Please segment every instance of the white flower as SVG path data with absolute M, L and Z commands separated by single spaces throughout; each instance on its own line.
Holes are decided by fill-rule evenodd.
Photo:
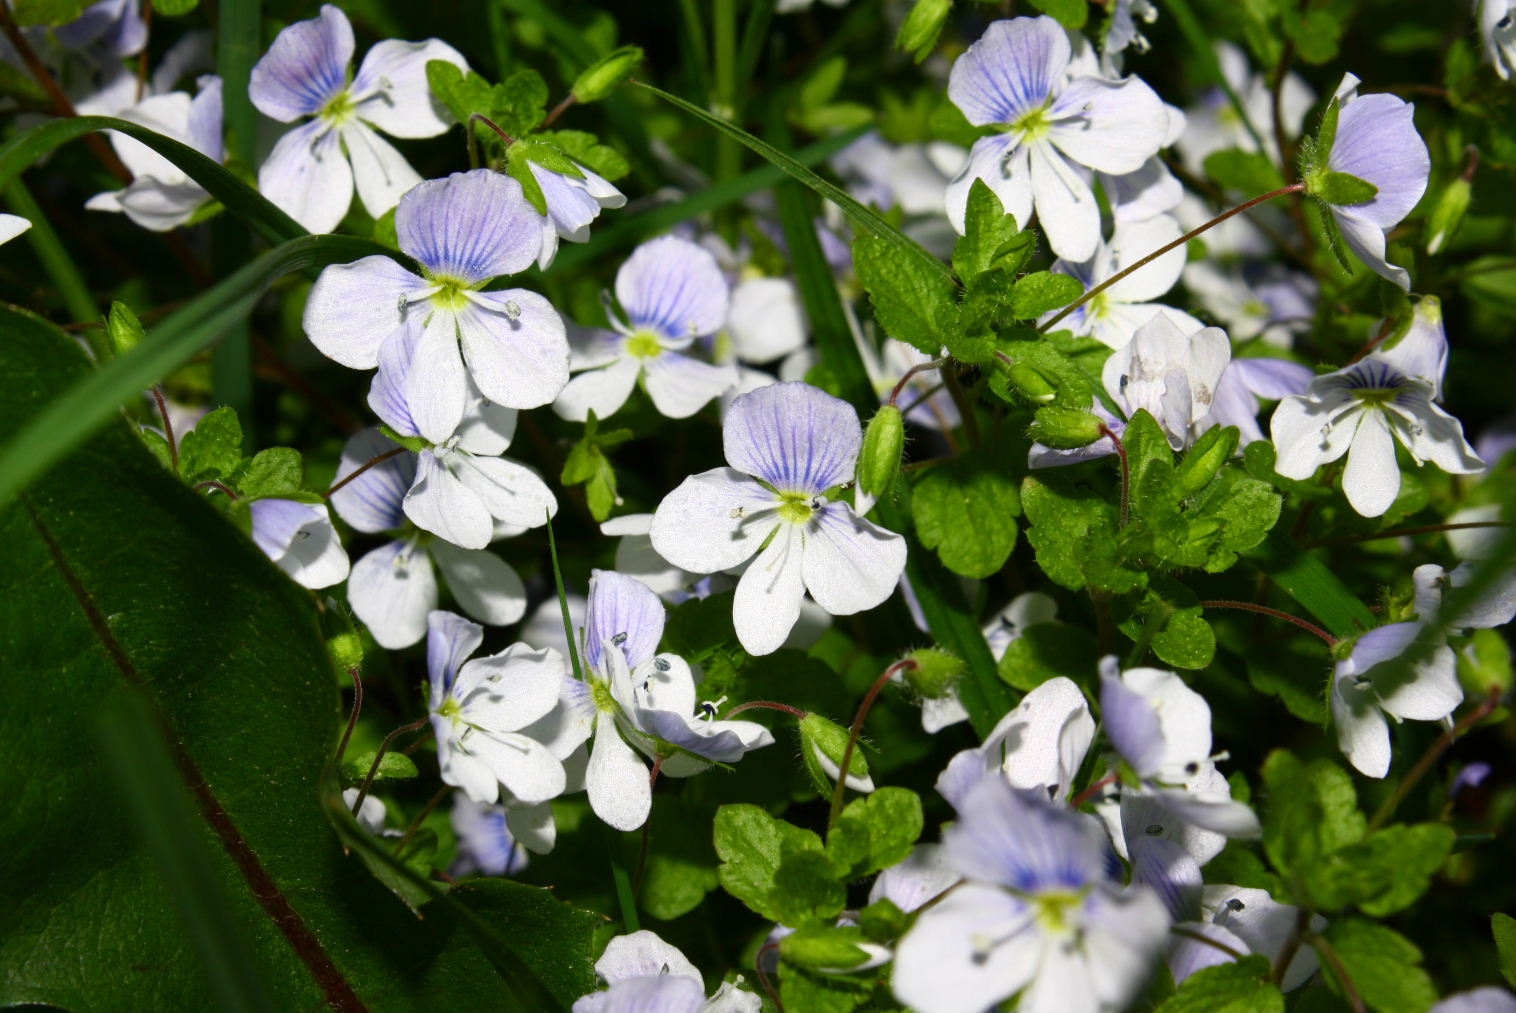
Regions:
M 269 498 L 253 501 L 249 507 L 252 523 L 251 535 L 256 545 L 277 565 L 302 586 L 314 589 L 327 587 L 339 583 L 349 576 L 349 560 L 333 525 L 326 505 L 301 502 L 287 499 Z
M 499 877 L 515 875 L 527 866 L 528 860 L 525 848 L 514 837 L 509 825 L 510 812 L 505 806 L 481 804 L 461 793 L 454 796 L 450 820 L 458 839 L 458 858 L 449 873 L 456 879 L 477 872 L 482 875 Z
M 1397 497 L 1401 480 L 1394 446 L 1399 442 L 1418 464 L 1429 461 L 1450 474 L 1474 474 L 1486 467 L 1465 440 L 1460 423 L 1433 402 L 1439 396 L 1446 359 L 1446 342 L 1437 301 L 1429 296 L 1417 304 L 1414 323 L 1398 344 L 1386 350 L 1378 350 L 1340 370 L 1317 377 L 1304 394 L 1284 398 L 1272 416 L 1271 430 L 1277 453 L 1276 470 L 1282 476 L 1298 480 L 1309 479 L 1321 465 L 1348 457 L 1341 484 L 1351 506 L 1365 517 L 1383 515 Z
M 962 232 L 968 194 L 974 180 L 982 178 L 1020 225 L 1028 225 L 1034 210 L 1053 250 L 1064 259 L 1081 262 L 1093 255 L 1100 238 L 1100 211 L 1082 168 L 1120 176 L 1137 171 L 1163 146 L 1170 120 L 1159 97 L 1136 77 L 1117 82 L 1091 76 L 1068 78 L 1071 50 L 1068 34 L 1051 17 L 998 20 L 953 64 L 948 95 L 975 126 L 997 125 L 1006 132 L 976 140 L 968 164 L 947 188 L 946 208 L 955 228 Z
M 1276 962 L 1288 942 L 1296 936 L 1299 908 L 1276 902 L 1265 890 L 1221 884 L 1204 886 L 1200 904 L 1201 909 L 1195 920 L 1181 923 L 1179 927 L 1243 954 L 1261 954 Z M 1167 957 L 1176 985 L 1203 968 L 1234 962 L 1235 958 L 1219 947 L 1190 937 L 1178 936 Z M 1283 990 L 1290 991 L 1303 985 L 1317 971 L 1318 963 L 1314 949 L 1300 945 L 1293 956 L 1280 984 Z M 1310 926 L 1315 932 L 1321 932 L 1328 923 L 1320 915 L 1311 915 Z
M 591 411 L 602 420 L 620 409 L 640 379 L 659 412 L 671 418 L 687 418 L 737 383 L 735 367 L 710 364 L 687 353 L 698 338 L 715 334 L 726 323 L 730 293 L 714 257 L 699 245 L 672 235 L 640 245 L 617 273 L 616 298 L 627 315 L 626 322 L 611 316 L 615 331 L 588 330 L 577 335 L 571 370 L 577 374 L 562 390 L 553 406 L 561 417 L 583 422 Z
M 1372 630 L 1358 639 L 1348 657 L 1337 662 L 1332 682 L 1331 705 L 1339 747 L 1355 768 L 1369 777 L 1382 778 L 1389 772 L 1391 753 L 1388 717 L 1400 720 L 1440 721 L 1452 713 L 1464 697 L 1457 675 L 1455 654 L 1445 643 L 1439 643 L 1427 657 L 1413 666 L 1395 663 L 1423 633 L 1423 621 L 1394 623 Z
M 1503 80 L 1510 81 L 1516 72 L 1516 0 L 1474 0 L 1478 18 L 1485 60 L 1492 65 L 1498 76 Z
M 876 607 L 891 595 L 904 568 L 906 547 L 902 537 L 857 516 L 846 502 L 828 500 L 826 493 L 852 479 L 862 439 L 858 418 L 851 405 L 806 384 L 788 383 L 766 386 L 735 399 L 723 425 L 725 454 L 730 467 L 714 469 L 688 478 L 658 505 L 651 530 L 653 545 L 670 562 L 694 573 L 727 570 L 758 554 L 738 583 L 732 618 L 740 641 L 751 654 L 769 654 L 781 645 L 795 623 L 806 591 L 828 614 L 845 615 Z
M 443 782 L 459 788 L 478 803 L 494 803 L 504 797 L 530 804 L 544 802 L 564 792 L 566 781 L 563 765 L 543 743 L 521 732 L 553 710 L 568 676 L 564 657 L 549 649 L 536 650 L 518 642 L 496 656 L 467 660 L 482 642 L 482 627 L 440 610 L 430 615 L 427 660 L 431 689 L 429 706 Z
M 0 246 L 8 242 L 29 230 L 32 223 L 28 220 L 17 215 L 0 213 Z
M 647 929 L 612 938 L 595 966 L 598 978 L 609 988 L 580 997 L 572 1006 L 573 1013 L 624 1013 L 635 1010 L 655 1013 L 758 1013 L 763 1003 L 756 994 L 738 989 L 735 983 L 723 983 L 708 1000 L 701 973 L 679 950 Z
M 1183 283 L 1196 297 L 1205 311 L 1225 325 L 1234 342 L 1241 343 L 1257 338 L 1267 344 L 1284 349 L 1291 347 L 1295 333 L 1309 332 L 1319 289 L 1312 277 L 1271 264 L 1250 272 L 1219 267 L 1211 260 L 1198 260 L 1184 266 Z
M 523 289 L 481 291 L 490 280 L 527 269 L 540 247 L 536 216 L 514 178 L 481 169 L 419 184 L 400 200 L 395 221 L 400 249 L 420 263 L 422 276 L 413 274 L 388 257 L 374 256 L 324 269 L 310 292 L 302 322 L 312 343 L 328 357 L 354 369 L 374 369 L 386 345 L 405 344 L 406 352 L 391 352 L 407 365 L 392 377 L 414 423 L 411 431 L 438 445 L 450 439 L 470 402 L 470 382 L 491 402 L 509 408 L 532 408 L 551 402 L 567 382 L 569 350 L 562 320 L 543 296 Z
M 1184 270 L 1186 254 L 1182 245 L 1115 283 L 1073 311 L 1062 323 L 1077 335 L 1088 335 L 1117 350 L 1127 345 L 1138 329 L 1163 313 L 1185 334 L 1193 334 L 1205 326 L 1185 311 L 1152 301 L 1169 292 Z M 1052 270 L 1075 277 L 1088 291 L 1182 235 L 1177 221 L 1165 214 L 1139 221 L 1118 222 L 1109 242 L 1099 244 L 1090 259 L 1076 264 L 1060 259 L 1054 263 Z
M 1199 105 L 1188 109 L 1188 126 L 1177 144 L 1186 165 L 1193 173 L 1203 172 L 1205 158 L 1211 153 L 1227 149 L 1238 149 L 1250 153 L 1259 151 L 1258 143 L 1222 89 L 1216 86 L 1206 94 Z M 1250 122 L 1265 142 L 1264 154 L 1277 163 L 1279 152 L 1272 142 L 1274 121 L 1272 89 L 1267 75 L 1250 73 L 1247 59 L 1237 46 L 1225 41 L 1216 43 L 1215 49 L 1222 75 L 1238 96 Z M 1315 99 L 1315 93 L 1298 74 L 1292 72 L 1286 76 L 1281 91 L 1281 123 L 1287 139 L 1298 136 L 1305 116 Z
M 536 162 L 528 161 L 528 167 L 542 191 L 548 210 L 542 221 L 542 244 L 537 263 L 541 270 L 546 270 L 555 258 L 560 238 L 580 244 L 589 240 L 590 226 L 602 209 L 620 208 L 626 204 L 626 198 L 614 185 L 583 165 L 575 163 L 583 176 L 575 177 L 551 170 Z
M 466 60 L 452 47 L 434 38 L 419 43 L 385 40 L 371 47 L 354 77 L 348 77 L 355 46 L 351 24 L 341 9 L 326 3 L 317 18 L 293 23 L 283 30 L 252 70 L 248 91 L 252 102 L 264 114 L 283 123 L 314 117 L 283 135 L 259 170 L 259 190 L 311 232 L 331 232 L 347 213 L 355 184 L 366 211 L 376 219 L 395 206 L 402 195 L 422 181 L 420 175 L 377 131 L 401 138 L 425 138 L 443 133 L 451 123 L 444 107 L 432 97 L 425 71 L 427 62 L 440 59 L 467 71 Z
M 1224 331 L 1212 326 L 1186 335 L 1165 312 L 1159 312 L 1137 330 L 1131 341 L 1107 358 L 1102 373 L 1103 385 L 1129 416 L 1139 410 L 1146 410 L 1157 422 L 1175 451 L 1186 447 L 1193 435 L 1193 427 L 1208 415 L 1220 380 L 1231 358 L 1231 345 Z
M 91 210 L 125 213 L 135 224 L 153 231 L 166 232 L 186 223 L 211 197 L 176 165 L 143 144 L 123 134 L 110 131 L 112 146 L 135 178 L 125 188 L 96 194 L 84 205 Z M 222 83 L 219 77 L 207 76 L 199 80 L 199 92 L 193 99 L 184 91 L 152 96 L 119 113 L 120 117 L 182 142 L 220 163 L 225 156 L 222 134 Z
M 377 835 L 384 831 L 386 819 L 386 806 L 382 801 L 370 793 L 364 799 L 363 803 L 355 817 L 359 824 L 370 833 Z M 359 797 L 359 788 L 348 788 L 343 791 L 342 798 L 346 807 L 350 809 Z

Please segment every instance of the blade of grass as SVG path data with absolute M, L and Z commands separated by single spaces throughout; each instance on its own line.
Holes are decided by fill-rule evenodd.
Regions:
M 562 620 L 568 645 L 572 671 L 577 680 L 584 683 L 584 676 L 577 650 L 571 615 L 557 554 L 555 537 L 551 519 L 548 520 L 547 529 L 556 593 L 560 605 Z
M 351 261 L 370 254 L 399 255 L 369 240 L 343 236 L 303 236 L 270 250 L 163 320 L 130 353 L 113 359 L 75 385 L 0 448 L 0 505 L 4 504 L 116 414 L 119 406 L 169 373 L 214 341 L 228 326 L 245 316 L 270 284 L 282 276 L 295 271 Z
M 73 323 L 98 323 L 101 315 L 87 284 L 41 208 L 22 181 L 16 178 L 5 190 L 5 199 L 11 210 L 33 224 L 26 235 L 41 265 L 61 297 Z M 89 335 L 97 360 L 103 361 L 110 356 L 104 331 L 97 328 L 91 330 Z
M 143 143 L 179 168 L 262 238 L 274 245 L 308 233 L 285 213 L 223 166 L 187 145 L 130 122 L 112 117 L 83 116 L 49 121 L 18 135 L 0 147 L 0 190 L 4 189 L 25 170 L 47 154 L 69 141 L 103 130 L 115 130 Z
M 199 960 L 211 995 L 217 999 L 218 1008 L 228 1010 L 276 1010 L 256 971 L 257 965 L 239 924 L 228 914 L 234 909 L 226 899 L 211 853 L 200 833 L 183 786 L 148 709 L 135 694 L 125 694 L 101 713 L 99 732 L 104 755 L 132 823 L 154 865 L 170 901 Z
M 1306 609 L 1336 637 L 1353 637 L 1377 625 L 1374 615 L 1330 569 L 1316 556 L 1296 546 L 1285 533 L 1276 528 L 1262 544 L 1244 553 L 1244 557 L 1264 573 L 1282 590 Z
M 839 207 L 860 231 L 877 236 L 898 247 L 949 279 L 953 278 L 951 270 L 922 246 L 891 225 L 875 211 L 862 205 L 842 190 L 799 163 L 795 159 L 737 126 L 684 99 L 642 81 L 633 81 L 635 85 L 648 91 L 739 142 L 799 182 Z
M 776 166 L 764 165 L 748 171 L 735 179 L 709 187 L 674 203 L 658 206 L 635 214 L 617 218 L 606 228 L 597 229 L 587 243 L 561 246 L 554 263 L 555 268 L 573 269 L 594 262 L 614 250 L 631 246 L 678 223 L 712 211 L 774 186 L 786 178 L 784 171 Z M 866 133 L 869 128 L 862 126 L 800 148 L 793 156 L 797 163 L 808 166 L 824 161 Z

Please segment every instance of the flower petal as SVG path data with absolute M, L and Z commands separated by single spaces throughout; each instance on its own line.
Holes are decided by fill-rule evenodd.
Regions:
M 426 267 L 434 276 L 443 276 L 470 285 L 522 271 L 535 260 L 540 246 L 539 217 L 525 198 L 516 179 L 487 169 L 478 169 L 424 182 L 411 189 L 399 202 L 395 216 L 399 247 Z
M 1003 1000 L 1022 990 L 1038 973 L 1043 949 L 1039 935 L 1032 927 L 1034 914 L 1025 902 L 997 888 L 971 883 L 958 887 L 922 913 L 898 945 L 890 984 L 897 1000 L 919 1013 L 960 1013 L 993 1009 Z
M 637 830 L 646 820 L 651 807 L 651 791 L 648 768 L 617 731 L 615 721 L 603 713 L 597 721 L 593 745 L 586 774 L 586 787 L 593 812 L 614 829 L 625 831 Z
M 293 23 L 280 32 L 265 54 L 252 69 L 248 87 L 249 98 L 259 111 L 278 121 L 291 122 L 303 116 L 314 114 L 344 90 L 354 50 L 354 37 L 349 21 L 339 8 L 326 3 L 317 18 Z
M 604 663 L 605 644 L 609 643 L 620 649 L 629 668 L 636 668 L 653 657 L 664 630 L 665 612 L 661 600 L 645 585 L 633 577 L 613 571 L 594 569 L 591 573 L 584 651 L 588 666 L 603 675 L 609 672 Z
M 429 443 L 442 444 L 453 435 L 462 420 L 468 401 L 468 382 L 459 348 L 457 319 L 451 311 L 437 310 L 426 322 L 404 381 L 405 397 L 417 430 Z
M 368 628 L 379 646 L 391 650 L 398 650 L 418 643 L 427 632 L 427 616 L 437 605 L 437 585 L 427 553 L 418 549 L 415 539 L 394 541 L 371 551 L 354 564 L 348 579 L 347 596 L 355 614 Z
M 321 353 L 350 368 L 369 369 L 378 366 L 380 348 L 393 333 L 409 322 L 419 325 L 427 307 L 410 304 L 409 300 L 428 286 L 426 282 L 386 256 L 369 256 L 349 264 L 328 266 L 321 272 L 307 299 L 302 322 L 306 334 Z
M 1382 227 L 1347 210 L 1331 207 L 1330 211 L 1348 247 L 1359 260 L 1372 271 L 1397 285 L 1404 291 L 1409 291 L 1410 283 L 1409 273 L 1403 268 L 1389 263 L 1386 258 L 1386 237 Z
M 1379 93 L 1357 97 L 1341 104 L 1336 135 L 1327 162 L 1332 170 L 1352 174 L 1377 186 L 1378 192 L 1368 202 L 1352 205 L 1352 214 L 1384 230 L 1392 228 L 1405 218 L 1420 200 L 1426 189 L 1430 171 L 1430 160 L 1427 147 L 1414 126 L 1414 106 L 1390 94 Z
M 805 383 L 782 383 L 766 386 L 734 399 L 724 422 L 723 439 L 726 458 L 733 468 L 767 481 L 781 492 L 814 496 L 852 479 L 863 436 L 856 412 L 848 403 Z
M 626 357 L 607 366 L 583 371 L 567 382 L 553 403 L 554 411 L 562 418 L 583 423 L 592 411 L 598 419 L 608 418 L 621 408 L 630 396 L 642 371 L 641 361 L 633 357 Z
M 442 103 L 433 96 L 426 75 L 426 63 L 435 60 L 450 63 L 466 73 L 469 69 L 465 58 L 448 43 L 434 38 L 419 42 L 383 40 L 368 50 L 349 89 L 358 103 L 357 116 L 390 136 L 402 138 L 423 138 L 442 134 L 455 121 Z
M 1060 84 L 1072 54 L 1067 34 L 1051 17 L 1044 16 L 995 21 L 955 62 L 949 75 L 948 96 L 972 125 L 1012 124 L 1021 116 L 1042 106 Z
M 522 464 L 502 458 L 461 456 L 455 466 L 458 480 L 479 499 L 492 516 L 502 521 L 525 528 L 539 527 L 557 512 L 557 501 L 550 489 L 536 472 Z
M 416 478 L 415 454 L 403 453 L 368 468 L 330 496 L 330 501 L 344 521 L 358 531 L 373 533 L 397 529 L 405 523 L 403 500 Z M 363 429 L 350 438 L 343 451 L 335 479 L 338 483 L 372 459 L 399 448 L 376 428 Z
M 563 321 L 549 301 L 537 294 L 520 288 L 493 292 L 469 293 L 469 305 L 456 313 L 464 352 L 471 376 L 483 395 L 503 407 L 521 409 L 538 407 L 552 402 L 568 383 L 570 351 Z
M 563 765 L 544 745 L 522 734 L 493 732 L 477 729 L 467 738 L 466 746 L 477 759 L 485 764 L 503 787 L 516 799 L 529 804 L 544 802 L 563 793 L 566 781 Z
M 804 345 L 807 333 L 807 325 L 795 283 L 787 278 L 765 278 L 746 279 L 733 288 L 727 326 L 738 358 L 746 362 L 758 364 L 769 362 L 789 354 Z
M 719 468 L 689 477 L 663 499 L 655 513 L 649 533 L 654 549 L 672 564 L 695 573 L 717 572 L 737 566 L 756 552 L 771 528 L 780 521 L 773 513 L 775 498 L 757 483 L 733 469 Z
M 1001 202 L 1006 213 L 1013 216 L 1019 225 L 1029 222 L 1033 208 L 1033 201 L 1028 148 L 1015 142 L 1011 135 L 1005 134 L 980 138 L 974 142 L 968 160 L 947 186 L 944 196 L 945 208 L 950 222 L 960 234 L 964 233 L 967 201 L 974 180 L 983 180 Z
M 801 549 L 802 571 L 806 588 L 819 605 L 832 615 L 847 615 L 877 607 L 891 596 L 904 569 L 907 549 L 903 537 L 856 516 L 846 503 L 825 504 L 803 531 Z
M 1358 513 L 1366 517 L 1378 517 L 1385 513 L 1398 495 L 1401 483 L 1401 477 L 1395 451 L 1395 442 L 1382 410 L 1364 410 L 1354 435 L 1342 479 L 1342 488 L 1349 502 Z
M 1388 723 L 1377 705 L 1377 699 L 1370 687 L 1356 685 L 1354 676 L 1343 672 L 1340 664 L 1333 680 L 1331 704 L 1339 747 L 1355 768 L 1368 777 L 1383 778 L 1389 771 L 1391 752 Z
M 1077 79 L 1059 95 L 1050 112 L 1054 117 L 1070 117 L 1054 122 L 1049 133 L 1050 142 L 1075 162 L 1095 170 L 1116 175 L 1135 172 L 1164 145 L 1169 121 L 1166 107 L 1154 91 L 1139 78 L 1129 77 L 1119 82 L 1092 77 Z
M 259 169 L 258 189 L 272 202 L 310 232 L 319 234 L 332 232 L 347 213 L 353 193 L 353 177 L 350 165 L 342 150 L 339 133 L 318 119 L 284 133 Z
M 1031 187 L 1039 224 L 1046 232 L 1049 244 L 1058 257 L 1082 262 L 1093 254 L 1101 238 L 1099 209 L 1089 185 L 1058 151 L 1045 141 L 1029 145 Z
M 647 328 L 668 339 L 683 342 L 716 332 L 726 323 L 729 294 L 727 283 L 713 255 L 701 246 L 677 236 L 665 236 L 640 245 L 617 273 L 615 288 L 616 297 L 633 328 Z
M 444 580 L 463 612 L 482 623 L 499 626 L 512 624 L 524 616 L 527 600 L 524 585 L 515 570 L 497 555 L 486 550 L 471 550 L 459 548 L 439 539 L 429 546 L 431 554 L 442 573 Z
M 750 564 L 739 580 L 733 605 L 733 622 L 740 643 L 750 655 L 771 654 L 782 645 L 797 620 L 804 595 L 802 541 L 796 525 L 780 522 L 772 541 Z
M 362 121 L 353 121 L 341 128 L 341 137 L 350 161 L 357 191 L 366 211 L 377 219 L 396 206 L 403 195 L 421 181 L 421 177 L 398 150 Z
M 428 450 L 418 454 L 418 470 L 416 482 L 405 496 L 404 507 L 406 515 L 419 527 L 466 549 L 483 549 L 489 544 L 492 534 L 491 516 L 480 496 L 468 489 L 438 461 L 437 455 Z
M 737 381 L 737 373 L 734 364 L 713 365 L 676 351 L 666 351 L 643 361 L 644 381 L 648 393 L 658 411 L 666 417 L 680 419 L 692 416 L 708 403 L 734 387 Z
M 436 710 L 453 687 L 456 678 L 465 661 L 482 643 L 482 627 L 450 612 L 438 610 L 428 614 L 427 664 L 432 693 L 432 709 Z
M 1275 471 L 1281 476 L 1299 481 L 1311 478 L 1320 466 L 1338 459 L 1349 451 L 1357 423 L 1357 409 L 1333 420 L 1341 401 L 1326 402 L 1307 396 L 1289 396 L 1280 401 L 1270 420 L 1271 437 L 1276 449 Z

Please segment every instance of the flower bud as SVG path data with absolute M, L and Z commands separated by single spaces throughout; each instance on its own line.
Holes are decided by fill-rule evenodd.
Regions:
M 145 331 L 137 317 L 129 307 L 120 302 L 113 302 L 106 322 L 109 341 L 114 354 L 120 356 L 130 352 L 144 337 Z
M 361 668 L 364 655 L 362 641 L 345 606 L 332 597 L 327 597 L 323 608 L 319 612 L 321 629 L 329 651 L 336 664 L 343 672 Z
M 966 666 L 962 659 L 951 653 L 939 648 L 920 648 L 908 654 L 900 669 L 904 682 L 924 699 L 940 699 L 949 695 L 966 670 Z
M 886 493 L 899 470 L 904 442 L 903 418 L 899 408 L 887 403 L 876 412 L 867 426 L 857 466 L 858 513 L 867 513 L 877 499 Z
M 1185 456 L 1176 469 L 1173 487 L 1174 493 L 1181 499 L 1191 496 L 1203 489 L 1218 473 L 1236 449 L 1240 438 L 1237 427 L 1217 427 L 1208 430 Z
M 809 713 L 798 722 L 802 758 L 818 792 L 828 798 L 834 790 L 849 737 L 847 729 L 815 713 Z M 856 747 L 850 759 L 846 786 L 857 792 L 872 792 L 874 788 L 862 750 Z
M 634 72 L 643 60 L 643 50 L 636 46 L 622 46 L 603 57 L 581 73 L 572 85 L 571 93 L 578 103 L 589 103 L 604 99 Z
M 1429 236 L 1426 249 L 1429 255 L 1436 254 L 1458 229 L 1470 203 L 1471 186 L 1468 180 L 1459 177 L 1445 187 L 1434 205 L 1428 220 L 1427 232 Z
M 1034 441 L 1055 449 L 1075 449 L 1087 446 L 1102 437 L 1101 429 L 1103 424 L 1099 417 L 1088 411 L 1049 406 L 1038 409 L 1028 434 Z
M 1057 388 L 1054 382 L 1041 371 L 1023 362 L 1015 362 L 1005 367 L 1006 380 L 1017 393 L 1030 402 L 1041 404 L 1053 401 L 1057 396 Z
M 920 63 L 930 54 L 936 43 L 952 7 L 952 0 L 917 0 L 901 27 L 896 40 L 896 48 L 913 54 L 915 62 Z

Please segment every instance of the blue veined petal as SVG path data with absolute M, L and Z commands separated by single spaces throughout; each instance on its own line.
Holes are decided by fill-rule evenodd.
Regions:
M 772 384 L 736 398 L 728 411 L 723 434 L 725 455 L 733 468 L 766 481 L 781 492 L 813 496 L 852 479 L 863 435 L 855 410 L 847 403 L 803 382 Z
M 623 650 L 629 668 L 634 668 L 653 657 L 664 629 L 665 614 L 662 602 L 652 590 L 634 578 L 615 571 L 592 570 L 585 630 L 585 654 L 589 667 L 604 675 L 607 671 L 603 664 L 605 642 Z
M 404 525 L 403 498 L 413 483 L 416 473 L 415 454 L 405 452 L 371 467 L 331 495 L 330 501 L 342 518 L 359 532 L 374 533 L 397 529 Z M 374 458 L 399 448 L 377 429 L 364 429 L 351 437 L 343 451 L 335 479 L 339 482 Z
M 1329 169 L 1355 175 L 1375 185 L 1379 191 L 1369 201 L 1349 206 L 1353 214 L 1385 230 L 1392 228 L 1407 216 L 1424 194 L 1430 173 L 1430 161 L 1427 147 L 1417 132 L 1413 120 L 1414 106 L 1392 95 L 1380 93 L 1358 97 L 1342 104 L 1334 143 L 1328 159 Z
M 337 8 L 327 3 L 317 18 L 294 23 L 283 30 L 252 70 L 249 85 L 249 98 L 260 111 L 278 121 L 291 122 L 303 116 L 314 114 L 346 88 L 347 70 L 354 52 L 354 37 L 348 18 Z
M 536 259 L 541 243 L 540 217 L 526 200 L 517 180 L 485 168 L 420 183 L 404 195 L 397 206 L 396 225 L 399 248 L 420 262 L 430 273 L 471 285 L 524 270 Z
M 618 271 L 615 288 L 616 296 L 634 328 L 650 330 L 683 346 L 697 337 L 714 333 L 726 322 L 729 298 L 728 284 L 713 255 L 697 244 L 675 236 L 664 236 L 641 245 Z
M 464 662 L 482 643 L 482 627 L 450 612 L 439 610 L 431 612 L 428 618 L 427 663 L 432 692 L 431 706 L 434 711 L 439 708 L 451 689 L 458 672 Z
M 406 380 L 416 348 L 423 334 L 421 313 L 410 313 L 403 318 L 404 322 L 379 347 L 377 370 L 371 383 L 367 402 L 379 419 L 402 436 L 419 436 L 420 432 L 413 415 L 406 391 Z
M 1049 100 L 1069 64 L 1071 49 L 1066 33 L 1050 16 L 996 21 L 952 66 L 947 95 L 974 125 L 1009 124 Z
M 487 876 L 509 876 L 518 873 L 526 867 L 528 861 L 525 850 L 512 834 L 506 822 L 506 811 L 503 806 L 477 803 L 460 792 L 455 798 L 451 819 L 459 844 L 459 860 L 467 872 L 476 870 Z
M 1157 713 L 1150 702 L 1124 684 L 1117 673 L 1113 658 L 1102 664 L 1101 710 L 1106 734 L 1117 750 L 1142 777 L 1152 775 L 1161 760 L 1166 745 Z
M 1025 893 L 1055 890 L 1078 890 L 1104 880 L 1107 846 L 1103 832 L 1090 816 L 1043 800 L 1041 792 L 1017 791 L 1000 777 L 988 776 L 979 781 L 964 797 L 957 822 L 944 833 L 944 845 L 954 866 L 970 879 L 1004 885 Z

